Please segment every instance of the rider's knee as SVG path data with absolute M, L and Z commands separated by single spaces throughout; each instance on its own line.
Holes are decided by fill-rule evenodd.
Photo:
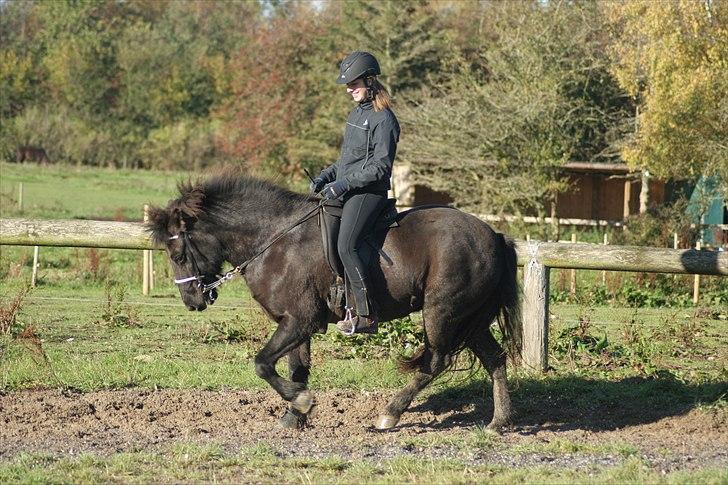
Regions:
M 337 246 L 338 252 L 342 259 L 350 259 L 355 252 L 355 245 L 347 241 L 343 238 L 339 238 Z

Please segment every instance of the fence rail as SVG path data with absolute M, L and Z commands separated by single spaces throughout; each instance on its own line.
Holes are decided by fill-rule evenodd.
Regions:
M 528 367 L 545 370 L 548 366 L 547 354 L 548 342 L 548 312 L 550 268 L 562 268 L 711 275 L 728 275 L 728 252 L 687 249 L 683 250 L 647 247 L 611 246 L 592 244 L 552 243 L 533 241 L 517 241 L 516 246 L 519 265 L 524 266 L 524 299 L 523 303 L 524 329 L 523 362 Z M 54 246 L 67 247 L 88 247 L 122 249 L 156 249 L 141 223 L 82 220 L 62 220 L 0 219 L 0 245 Z

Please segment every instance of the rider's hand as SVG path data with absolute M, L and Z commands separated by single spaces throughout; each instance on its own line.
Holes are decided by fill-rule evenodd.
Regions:
M 345 194 L 349 190 L 348 183 L 343 180 L 339 180 L 328 184 L 323 188 L 322 194 L 325 199 L 333 199 L 338 198 Z
M 311 193 L 317 193 L 321 191 L 325 184 L 325 182 L 322 178 L 318 177 L 312 180 L 309 187 Z

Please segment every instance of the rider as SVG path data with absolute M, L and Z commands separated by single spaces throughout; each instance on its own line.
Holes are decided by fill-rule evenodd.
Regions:
M 357 244 L 371 229 L 386 201 L 400 130 L 398 121 L 391 109 L 391 99 L 387 91 L 377 78 L 380 73 L 380 67 L 375 57 L 368 52 L 356 51 L 348 55 L 341 64 L 337 84 L 346 84 L 347 91 L 357 104 L 348 116 L 340 158 L 311 182 L 311 192 L 320 192 L 325 199 L 337 199 L 344 203 L 338 235 L 337 249 L 354 297 L 356 315 L 350 312 L 336 325 L 343 333 L 377 333 L 378 318 L 371 295 L 367 290 L 366 267 L 357 251 Z

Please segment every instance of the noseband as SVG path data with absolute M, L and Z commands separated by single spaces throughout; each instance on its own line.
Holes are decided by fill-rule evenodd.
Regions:
M 197 264 L 194 253 L 197 252 L 202 258 L 207 259 L 199 250 L 187 231 L 170 237 L 169 240 L 179 239 L 181 235 L 185 244 L 185 248 L 189 245 L 190 249 L 187 253 L 192 265 L 195 275 L 173 280 L 178 285 L 194 281 L 198 282 L 196 287 L 200 288 L 205 298 L 209 303 L 213 303 L 217 297 L 217 293 L 214 289 L 225 281 L 225 276 L 215 275 L 219 279 L 210 284 L 204 284 L 204 277 L 201 273 Z

